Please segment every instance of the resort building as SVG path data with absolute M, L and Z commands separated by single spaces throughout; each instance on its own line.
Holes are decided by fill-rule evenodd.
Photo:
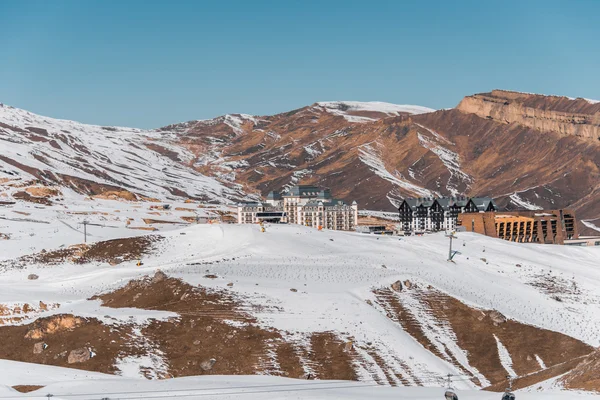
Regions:
M 312 227 L 336 230 L 354 230 L 358 222 L 358 207 L 356 201 L 349 205 L 342 201 L 333 198 L 329 189 L 322 189 L 315 186 L 304 185 L 292 186 L 287 192 L 282 193 L 275 191 L 270 192 L 263 202 L 242 203 L 238 205 L 238 223 L 257 223 L 262 222 L 299 224 Z
M 522 243 L 557 244 L 563 244 L 579 238 L 574 210 L 563 209 L 556 210 L 532 211 L 527 210 L 513 211 L 491 212 L 476 214 L 465 214 L 459 216 L 457 224 L 467 230 L 510 241 Z
M 455 230 L 457 223 L 458 215 L 462 213 L 473 213 L 491 211 L 497 211 L 498 208 L 493 199 L 484 197 L 474 198 L 461 197 L 443 198 L 436 198 L 429 197 L 425 198 L 408 198 L 403 200 L 399 207 L 399 215 L 401 228 L 405 233 L 416 232 L 414 233 L 448 230 Z

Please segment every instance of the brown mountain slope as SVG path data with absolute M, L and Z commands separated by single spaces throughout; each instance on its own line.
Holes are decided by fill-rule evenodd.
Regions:
M 393 211 L 401 196 L 482 195 L 495 197 L 503 207 L 536 209 L 572 207 L 589 228 L 581 224 L 579 232 L 591 234 L 600 217 L 600 102 L 495 90 L 489 93 L 467 96 L 456 109 L 436 111 L 416 106 L 397 106 L 384 103 L 332 102 L 320 103 L 272 116 L 227 115 L 210 120 L 185 122 L 150 131 L 85 125 L 42 117 L 10 107 L 0 108 L 0 141 L 5 142 L 8 150 L 0 155 L 0 177 L 32 176 L 46 182 L 57 183 L 88 194 L 122 189 L 147 197 L 191 197 L 211 202 L 247 199 L 298 183 L 312 183 L 330 187 L 336 196 L 348 201 L 357 200 L 360 208 Z
M 546 208 L 574 207 L 580 218 L 592 220 L 600 217 L 600 142 L 591 138 L 596 131 L 600 105 L 582 99 L 570 100 L 566 98 L 495 91 L 487 94 L 470 96 L 464 99 L 456 109 L 413 115 L 406 113 L 390 116 L 382 114 L 366 119 L 355 120 L 347 115 L 334 113 L 318 104 L 278 115 L 256 118 L 237 116 L 237 126 L 226 120 L 231 116 L 208 121 L 199 121 L 163 128 L 179 133 L 178 142 L 197 155 L 194 167 L 203 173 L 241 184 L 249 191 L 265 192 L 301 182 L 331 187 L 335 195 L 346 200 L 357 200 L 362 208 L 392 210 L 400 197 L 438 195 L 484 195 L 498 198 L 501 205 L 510 209 L 521 208 L 539 209 Z M 585 115 L 587 122 L 565 119 L 567 115 Z

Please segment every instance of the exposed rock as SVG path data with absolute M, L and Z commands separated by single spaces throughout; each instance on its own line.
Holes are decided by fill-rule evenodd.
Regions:
M 28 280 L 36 280 L 40 277 L 36 274 L 29 274 L 28 276 Z
M 88 361 L 91 357 L 90 351 L 86 348 L 80 348 L 72 350 L 71 350 L 68 356 L 67 362 L 70 364 L 83 362 Z
M 213 367 L 216 362 L 216 359 L 212 358 L 208 360 L 206 360 L 200 363 L 200 368 L 204 371 L 210 371 Z
M 483 93 L 465 97 L 456 108 L 463 112 L 475 114 L 482 118 L 486 118 L 506 124 L 515 123 L 542 131 L 549 131 L 564 135 L 571 135 L 596 140 L 600 137 L 600 105 L 590 103 L 582 99 L 569 99 L 565 97 L 553 96 L 545 96 L 499 90 L 494 90 L 490 93 Z
M 46 343 L 42 342 L 39 342 L 34 344 L 33 351 L 34 354 L 39 354 L 43 352 L 47 347 Z
M 394 282 L 391 286 L 392 289 L 397 292 L 401 292 L 403 288 L 400 280 Z
M 506 322 L 507 320 L 507 318 L 502 314 L 496 310 L 491 310 L 488 315 L 494 324 L 501 324 Z
M 151 281 L 151 283 L 156 283 L 161 282 L 167 279 L 167 275 L 163 272 L 161 270 L 157 270 L 153 277 Z
M 31 329 L 26 333 L 25 338 L 30 339 L 40 339 L 47 335 L 55 334 L 55 333 L 63 331 L 71 330 L 80 325 L 82 321 L 80 318 L 69 315 L 58 315 L 45 319 L 36 321 Z
M 404 285 L 407 289 L 411 289 L 412 285 L 413 286 L 410 280 L 406 280 L 404 281 Z

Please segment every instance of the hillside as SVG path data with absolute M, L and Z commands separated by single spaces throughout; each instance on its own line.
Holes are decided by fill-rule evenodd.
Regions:
M 231 114 L 212 119 L 175 124 L 154 130 L 93 126 L 43 117 L 7 106 L 0 107 L 0 179 L 32 179 L 71 188 L 77 192 L 95 195 L 107 192 L 128 191 L 123 196 L 159 199 L 194 199 L 217 204 L 255 198 L 271 190 L 299 183 L 312 183 L 330 187 L 337 197 L 350 201 L 356 200 L 362 209 L 392 211 L 402 197 L 441 195 L 494 196 L 501 207 L 534 209 L 572 207 L 582 221 L 579 232 L 586 234 L 597 233 L 600 216 L 600 143 L 598 137 L 599 103 L 589 100 L 496 91 L 465 97 L 456 109 L 435 111 L 424 107 L 396 105 L 378 102 L 322 102 L 274 116 L 252 116 L 244 114 Z
M 599 249 L 514 244 L 472 234 L 461 233 L 456 264 L 446 262 L 447 242 L 443 235 L 403 238 L 383 237 L 331 231 L 321 232 L 299 226 L 270 226 L 265 233 L 251 225 L 160 225 L 160 231 L 151 235 L 122 238 L 124 228 L 88 227 L 90 234 L 114 239 L 81 245 L 81 229 L 71 229 L 56 221 L 57 216 L 72 227 L 77 215 L 57 213 L 63 205 L 33 205 L 20 200 L 19 211 L 32 214 L 15 224 L 4 218 L 2 230 L 11 238 L 0 242 L 1 250 L 13 253 L 0 263 L 2 316 L 0 358 L 83 369 L 135 378 L 158 378 L 213 374 L 238 375 L 259 374 L 298 378 L 358 380 L 386 386 L 441 386 L 445 375 L 452 373 L 455 387 L 465 390 L 505 385 L 506 374 L 516 377 L 535 375 L 527 387 L 557 376 L 563 365 L 575 366 L 600 344 L 596 327 L 600 322 L 600 276 L 595 269 Z M 125 224 L 113 218 L 151 212 L 152 203 L 111 200 L 85 200 L 72 192 L 68 197 L 72 209 L 101 211 L 108 224 Z M 41 219 L 50 222 L 48 238 L 39 229 Z M 78 361 L 71 362 L 72 351 L 86 348 Z M 4 216 L 14 214 L 10 209 L 4 209 Z M 170 211 L 159 211 L 164 220 Z

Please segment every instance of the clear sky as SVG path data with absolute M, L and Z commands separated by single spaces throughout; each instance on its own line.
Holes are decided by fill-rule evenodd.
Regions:
M 600 99 L 600 0 L 396 1 L 311 0 L 250 1 L 56 0 L 52 1 L 0 0 L 0 101 L 40 114 L 98 124 L 150 128 L 187 120 L 209 118 L 226 113 L 272 114 L 298 108 L 318 101 L 337 100 L 382 101 L 442 108 L 454 107 L 463 96 L 496 88 Z

